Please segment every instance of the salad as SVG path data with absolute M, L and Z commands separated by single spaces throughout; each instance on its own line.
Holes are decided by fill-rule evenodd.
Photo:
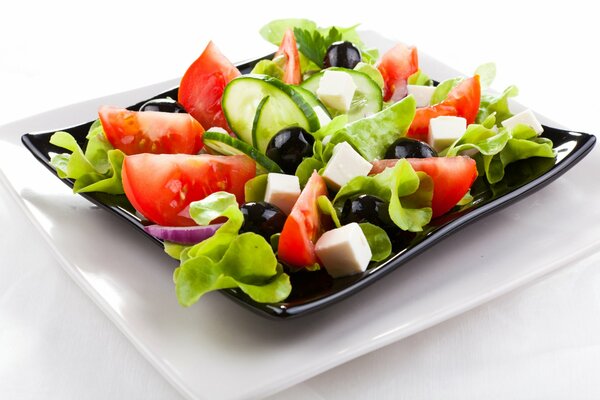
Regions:
M 533 157 L 555 158 L 552 141 L 541 136 L 543 128 L 530 110 L 512 115 L 508 100 L 518 93 L 513 85 L 498 95 L 487 90 L 495 75 L 495 66 L 490 63 L 478 67 L 473 75 L 435 82 L 419 66 L 417 48 L 400 43 L 383 53 L 365 46 L 354 27 L 321 27 L 306 19 L 275 20 L 261 28 L 260 34 L 279 48 L 274 55 L 257 62 L 250 74 L 243 75 L 211 41 L 183 75 L 176 98 L 153 99 L 134 110 L 105 105 L 99 108 L 98 119 L 90 128 L 84 148 L 67 132 L 55 132 L 50 142 L 69 151 L 52 157 L 51 162 L 60 177 L 74 181 L 73 191 L 123 194 L 145 222 L 145 231 L 163 241 L 166 253 L 180 262 L 173 275 L 178 301 L 188 307 L 210 291 L 237 287 L 257 303 L 284 302 L 292 292 L 292 274 L 327 273 L 333 280 L 362 273 L 392 256 L 392 246 L 406 245 L 434 222 L 476 202 L 469 192 L 477 178 L 492 184 L 502 182 L 507 164 Z

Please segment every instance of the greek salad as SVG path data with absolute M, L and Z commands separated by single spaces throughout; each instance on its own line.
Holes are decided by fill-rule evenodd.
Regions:
M 257 303 L 284 302 L 292 291 L 290 275 L 300 272 L 323 270 L 334 279 L 361 273 L 392 256 L 392 243 L 405 233 L 417 235 L 436 219 L 472 203 L 470 188 L 478 177 L 492 184 L 502 181 L 506 165 L 530 157 L 555 157 L 552 142 L 540 135 L 544 129 L 530 110 L 512 115 L 508 100 L 518 93 L 513 85 L 499 94 L 488 91 L 496 70 L 492 63 L 480 65 L 473 75 L 435 82 L 420 68 L 417 48 L 400 42 L 382 54 L 363 43 L 355 27 L 323 27 L 303 18 L 272 21 L 260 30 L 262 37 L 279 47 L 273 56 L 257 62 L 250 74 L 243 75 L 211 41 L 182 76 L 176 99 L 152 99 L 135 110 L 103 105 L 89 131 L 84 150 L 68 132 L 55 132 L 50 142 L 68 151 L 53 156 L 51 162 L 60 177 L 74 181 L 74 192 L 103 192 L 125 196 L 145 223 L 145 231 L 163 241 L 166 253 L 181 262 L 172 275 L 179 303 L 189 307 L 210 291 L 237 287 Z

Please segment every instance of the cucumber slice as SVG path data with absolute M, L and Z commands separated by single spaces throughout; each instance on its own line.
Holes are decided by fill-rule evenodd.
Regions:
M 273 77 L 262 75 L 243 75 L 231 81 L 225 88 L 222 99 L 222 107 L 228 124 L 241 140 L 247 143 L 253 143 L 253 125 L 256 148 L 264 153 L 270 140 L 277 132 L 286 127 L 293 126 L 299 126 L 310 132 L 318 130 L 320 126 L 318 118 L 312 106 L 292 87 Z M 260 104 L 267 95 L 270 100 L 263 102 L 258 115 L 256 115 Z
M 312 92 L 307 89 L 300 86 L 295 86 L 293 87 L 314 109 L 318 107 L 322 109 L 328 117 L 331 117 L 329 111 L 326 107 Z
M 203 139 L 204 145 L 218 153 L 224 155 L 235 155 L 244 154 L 255 160 L 257 165 L 257 174 L 264 174 L 270 172 L 284 173 L 283 172 L 280 167 L 273 161 L 256 149 L 247 143 L 223 133 L 209 130 L 203 133 Z
M 349 122 L 374 114 L 382 110 L 383 102 L 382 91 L 375 81 L 366 74 L 358 71 L 337 67 L 327 68 L 332 71 L 340 71 L 348 73 L 352 78 L 357 88 L 353 98 L 348 113 Z M 325 70 L 324 70 L 312 76 L 301 84 L 301 87 L 308 90 L 316 96 L 317 90 L 318 89 Z M 333 117 L 342 114 L 334 109 L 328 108 L 329 114 Z
M 261 115 L 262 109 L 263 107 L 269 99 L 270 98 L 269 96 L 265 96 L 260 102 L 257 107 L 252 126 L 252 146 L 257 147 L 257 129 L 259 116 Z

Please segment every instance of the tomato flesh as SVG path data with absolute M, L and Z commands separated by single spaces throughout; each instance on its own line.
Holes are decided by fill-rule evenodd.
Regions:
M 433 106 L 427 107 L 417 108 L 415 114 L 414 118 L 405 136 L 415 139 L 420 140 L 427 143 L 432 144 L 432 139 L 429 130 L 429 123 L 431 119 L 441 116 L 457 116 L 457 111 L 455 107 L 442 104 L 438 104 Z
M 327 195 L 327 188 L 324 179 L 315 171 L 310 178 L 287 218 L 280 236 L 278 246 L 278 255 L 281 260 L 291 266 L 299 268 L 311 266 L 319 262 L 314 249 L 314 245 L 320 233 L 321 218 L 317 202 L 318 197 L 322 195 Z
M 233 79 L 240 75 L 240 71 L 225 57 L 211 41 L 197 60 L 192 63 L 181 80 L 178 95 L 178 100 L 191 115 L 207 129 L 214 127 L 220 127 L 231 132 L 224 115 L 221 105 L 221 100 L 225 86 Z
M 447 98 L 440 103 L 427 107 L 417 108 L 415 116 L 407 133 L 408 137 L 424 141 L 431 144 L 432 140 L 429 134 L 429 124 L 431 119 L 441 116 L 459 116 L 467 119 L 467 124 L 471 124 L 475 121 L 479 108 L 481 96 L 481 90 L 479 76 L 475 75 L 462 81 L 448 93 Z
M 190 226 L 195 224 L 186 209 L 192 201 L 200 200 L 216 191 L 226 191 L 235 195 L 239 204 L 244 203 L 244 187 L 246 182 L 256 175 L 256 163 L 246 155 L 226 156 L 170 154 L 147 154 L 130 155 L 125 158 L 122 171 L 122 178 L 125 194 L 136 210 L 149 220 L 162 226 Z
M 296 40 L 292 29 L 287 29 L 284 35 L 280 46 L 278 50 L 275 54 L 275 58 L 281 55 L 285 56 L 286 62 L 284 68 L 284 72 L 283 81 L 288 84 L 299 85 L 302 80 L 300 65 L 300 59 Z
M 144 153 L 177 153 L 196 154 L 203 148 L 202 138 L 204 130 L 201 124 L 188 114 L 182 113 L 170 113 L 149 111 L 145 112 L 138 112 L 111 106 L 102 106 L 99 110 L 99 115 L 105 134 L 111 145 L 129 155 Z
M 407 81 L 410 76 L 418 71 L 418 55 L 416 47 L 409 47 L 402 43 L 398 43 L 383 55 L 379 64 L 378 68 L 384 79 L 384 101 L 398 101 L 405 97 L 407 93 Z
M 475 75 L 475 76 L 462 80 L 457 86 L 452 89 L 442 104 L 454 107 L 457 111 L 457 115 L 465 118 L 468 124 L 474 123 L 478 112 L 481 98 L 481 89 L 479 75 Z
M 415 171 L 421 171 L 426 173 L 432 178 L 434 185 L 432 204 L 433 218 L 443 215 L 451 209 L 463 198 L 470 188 L 477 177 L 477 170 L 475 160 L 465 156 L 451 157 L 410 158 L 408 160 Z M 392 167 L 400 160 L 397 159 L 375 160 L 370 174 L 376 174 L 383 171 L 385 168 Z

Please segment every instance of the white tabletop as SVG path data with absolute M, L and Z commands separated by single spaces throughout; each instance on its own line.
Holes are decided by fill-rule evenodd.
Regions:
M 303 1 L 301 14 L 280 1 L 205 6 L 197 2 L 168 7 L 141 1 L 138 5 L 110 0 L 91 5 L 66 2 L 19 1 L 0 12 L 0 125 L 65 105 L 170 79 L 180 76 L 210 38 L 235 62 L 272 49 L 256 33 L 262 24 L 274 18 L 297 16 L 312 18 L 322 25 L 363 23 L 365 27 L 413 44 L 451 66 L 468 73 L 481 63 L 495 60 L 498 71 L 496 89 L 514 83 L 520 88 L 519 101 L 574 130 L 598 133 L 598 74 L 600 63 L 595 55 L 600 31 L 591 4 L 573 1 L 537 9 L 517 1 L 492 3 L 443 2 L 429 5 L 375 6 L 376 2 L 337 5 Z M 273 396 L 272 399 L 337 399 L 360 398 L 385 399 L 482 399 L 525 399 L 600 398 L 600 334 L 600 254 L 591 254 L 552 274 L 464 314 L 326 372 Z M 178 399 L 182 396 L 156 371 L 64 271 L 45 242 L 8 193 L 0 185 L 0 398 L 13 399 L 133 399 Z M 561 235 L 561 224 L 548 221 L 548 228 Z M 590 186 L 598 182 L 590 173 Z M 586 213 L 585 209 L 564 212 Z

